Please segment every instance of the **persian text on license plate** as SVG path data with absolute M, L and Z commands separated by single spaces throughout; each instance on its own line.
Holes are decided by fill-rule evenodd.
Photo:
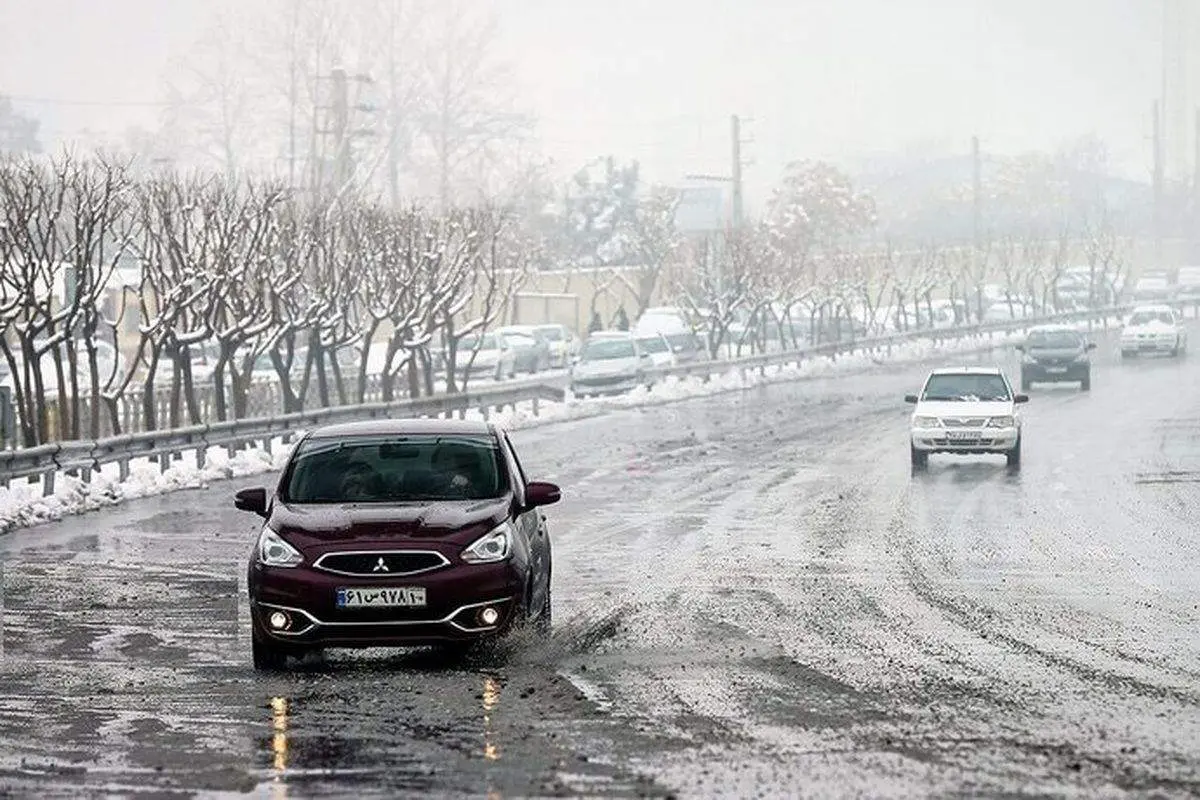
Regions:
M 421 607 L 426 605 L 426 589 L 422 587 L 373 587 L 369 588 L 338 588 L 337 593 L 336 605 L 340 608 L 383 607 Z
M 980 433 L 976 431 L 950 431 L 947 435 L 948 439 L 952 441 L 975 441 L 980 439 Z
M 1067 372 L 1067 367 L 1048 367 L 1045 372 L 1052 374 L 1061 374 Z

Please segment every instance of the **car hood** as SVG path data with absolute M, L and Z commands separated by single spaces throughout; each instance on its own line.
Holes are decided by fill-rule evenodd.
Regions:
M 1128 334 L 1132 333 L 1136 334 L 1143 333 L 1175 333 L 1175 326 L 1171 324 L 1158 321 L 1154 321 L 1140 325 L 1126 325 L 1123 330 L 1123 333 Z
M 1005 416 L 1014 414 L 1014 404 L 1010 401 L 989 402 L 975 401 L 925 401 L 917 404 L 914 414 L 919 416 L 954 417 Z
M 635 358 L 621 358 L 619 359 L 607 359 L 592 361 L 582 361 L 575 365 L 574 374 L 579 377 L 622 374 L 636 371 L 640 361 Z
M 390 542 L 415 539 L 426 540 L 436 539 L 468 544 L 508 518 L 512 502 L 511 497 L 478 501 L 456 501 L 390 504 L 288 504 L 277 502 L 271 511 L 270 526 L 302 550 L 307 547 L 335 542 Z

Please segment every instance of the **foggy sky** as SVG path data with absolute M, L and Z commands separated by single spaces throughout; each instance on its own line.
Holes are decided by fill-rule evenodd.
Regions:
M 603 0 L 495 0 L 502 27 L 501 48 L 517 66 L 519 101 L 538 118 L 542 150 L 568 170 L 602 153 L 641 161 L 650 178 L 674 182 L 686 171 L 729 172 L 729 115 L 736 112 L 754 120 L 746 124 L 749 194 L 762 196 L 788 160 L 804 158 L 842 159 L 899 148 L 922 139 L 965 151 L 973 132 L 995 153 L 1045 148 L 1087 132 L 1103 137 L 1125 172 L 1144 177 L 1149 165 L 1149 108 L 1160 86 L 1159 4 L 1151 0 Z M 157 102 L 170 58 L 198 36 L 207 17 L 206 0 L 0 0 L 0 92 L 20 97 L 19 107 L 42 118 L 45 143 L 58 144 L 86 127 L 119 130 L 132 123 L 153 124 Z

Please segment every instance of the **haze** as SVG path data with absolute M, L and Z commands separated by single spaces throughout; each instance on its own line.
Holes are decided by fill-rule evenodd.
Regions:
M 499 53 L 515 67 L 518 105 L 535 116 L 539 150 L 567 172 L 600 154 L 639 160 L 651 180 L 676 181 L 687 172 L 728 170 L 730 113 L 747 116 L 747 194 L 759 199 L 777 182 L 784 163 L 801 157 L 843 161 L 926 142 L 957 152 L 977 133 L 991 152 L 1043 151 L 1082 134 L 1096 134 L 1108 144 L 1115 168 L 1143 179 L 1150 167 L 1150 104 L 1159 87 L 1159 4 L 1136 0 L 974 0 L 858 0 L 847 2 L 756 0 L 611 0 L 606 3 L 494 0 L 500 26 Z M 173 59 L 201 34 L 215 4 L 206 0 L 37 0 L 1 0 L 0 10 L 0 91 L 16 96 L 18 109 L 41 119 L 43 144 L 57 147 L 90 131 L 118 132 L 133 124 L 153 127 Z

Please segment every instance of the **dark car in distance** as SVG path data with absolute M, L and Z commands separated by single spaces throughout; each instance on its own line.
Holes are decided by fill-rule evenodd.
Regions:
M 235 506 L 265 518 L 248 566 L 254 666 L 264 670 L 283 668 L 289 657 L 329 648 L 394 647 L 444 645 L 460 649 L 501 637 L 522 624 L 546 632 L 551 624 L 551 544 L 542 508 L 561 499 L 557 485 L 528 480 L 507 433 L 489 423 L 436 419 L 395 419 L 333 425 L 307 433 L 295 446 L 273 494 L 261 487 L 238 491 Z
M 1017 350 L 1023 354 L 1021 369 L 1021 383 L 1023 391 L 1028 391 L 1034 383 L 1078 382 L 1084 392 L 1090 390 L 1091 351 L 1097 347 L 1079 331 L 1067 326 L 1040 326 L 1030 329 L 1023 344 L 1017 346 Z

